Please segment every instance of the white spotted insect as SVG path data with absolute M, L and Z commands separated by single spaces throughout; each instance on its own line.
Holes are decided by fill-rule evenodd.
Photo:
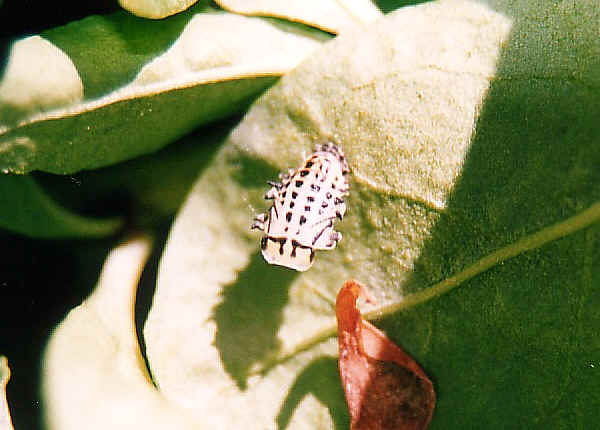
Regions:
M 304 271 L 311 267 L 313 263 L 315 250 L 330 250 L 335 248 L 342 235 L 333 229 L 335 218 L 343 219 L 346 209 L 344 197 L 348 195 L 349 188 L 346 174 L 350 171 L 341 148 L 330 142 L 322 145 L 317 145 L 313 153 L 298 170 L 290 169 L 288 173 L 279 175 L 281 182 L 268 182 L 271 187 L 264 197 L 274 201 L 269 211 L 256 216 L 251 228 L 266 232 L 261 241 L 262 255 L 268 263 L 283 266 L 300 271 Z

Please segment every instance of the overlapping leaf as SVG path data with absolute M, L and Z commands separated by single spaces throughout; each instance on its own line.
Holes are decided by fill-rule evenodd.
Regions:
M 175 14 L 184 10 L 197 1 L 197 0 L 127 0 L 120 0 L 119 3 L 123 8 L 138 16 L 155 19 L 165 18 L 166 17 Z
M 137 237 L 129 240 L 112 251 L 106 261 L 95 290 L 82 304 L 71 311 L 55 331 L 45 353 L 43 366 L 44 378 L 43 392 L 47 427 L 65 430 L 86 428 L 91 429 L 125 429 L 140 426 L 147 428 L 159 428 L 174 427 L 182 429 L 195 428 L 186 413 L 164 400 L 154 388 L 146 371 L 137 342 L 133 312 L 137 283 L 150 248 L 149 238 Z
M 329 38 L 324 33 L 288 24 L 215 11 L 197 6 L 180 15 L 159 22 L 143 20 L 120 13 L 106 17 L 92 17 L 48 33 L 45 37 L 65 52 L 80 73 L 85 99 L 48 111 L 49 103 L 39 96 L 25 110 L 13 99 L 3 99 L 2 111 L 12 112 L 3 116 L 0 126 L 0 169 L 4 172 L 24 173 L 35 170 L 64 174 L 111 164 L 156 150 L 198 126 L 243 110 L 252 98 L 274 82 L 278 76 L 290 70 L 316 47 Z M 13 52 L 12 56 L 42 76 L 45 72 L 35 49 L 23 53 Z M 39 86 L 24 82 L 20 82 L 21 91 Z M 235 27 L 235 32 L 222 30 Z M 59 50 L 55 55 L 65 57 Z M 52 94 L 61 92 L 60 86 Z M 30 78 L 36 80 L 35 72 Z
M 75 214 L 57 204 L 30 176 L 0 175 L 0 227 L 15 232 L 34 237 L 51 238 L 63 238 L 100 237 L 114 233 L 122 226 L 123 220 L 118 218 L 96 219 Z
M 365 25 L 374 21 L 382 16 L 378 8 L 369 0 L 350 1 L 328 0 L 315 0 L 305 1 L 297 0 L 284 2 L 273 0 L 242 1 L 238 0 L 218 0 L 217 3 L 224 9 L 243 14 L 258 16 L 266 16 L 279 17 L 317 27 L 333 33 L 337 33 L 361 24 Z
M 210 428 L 347 428 L 349 421 L 337 372 L 333 300 L 342 279 L 356 278 L 370 285 L 382 307 L 370 310 L 384 318 L 378 325 L 427 370 L 437 389 L 438 404 L 430 428 L 463 428 L 484 423 L 487 428 L 592 427 L 598 420 L 597 340 L 600 268 L 600 215 L 598 118 L 598 12 L 590 1 L 552 6 L 481 6 L 471 2 L 441 1 L 395 12 L 366 31 L 343 34 L 283 79 L 256 103 L 200 178 L 177 219 L 163 256 L 154 304 L 144 329 L 151 372 L 170 411 L 156 409 L 161 418 L 184 408 L 194 421 Z M 313 268 L 302 275 L 266 264 L 259 253 L 257 236 L 248 230 L 254 210 L 263 210 L 264 181 L 274 178 L 279 170 L 297 164 L 316 142 L 331 138 L 345 148 L 353 173 L 347 216 L 339 226 L 345 237 L 335 251 L 318 253 Z

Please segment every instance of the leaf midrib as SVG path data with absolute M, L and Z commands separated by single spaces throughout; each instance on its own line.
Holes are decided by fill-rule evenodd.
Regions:
M 418 292 L 406 296 L 400 301 L 383 306 L 362 314 L 366 320 L 377 320 L 400 311 L 404 311 L 433 299 L 446 293 L 479 274 L 495 266 L 512 258 L 584 229 L 595 223 L 600 221 L 600 200 L 586 209 L 573 216 L 525 236 L 514 242 L 488 254 L 467 267 L 460 272 Z M 265 374 L 275 367 L 285 362 L 300 353 L 306 351 L 337 334 L 337 326 L 333 324 L 322 329 L 317 333 L 287 350 L 279 352 L 266 361 L 262 367 L 251 373 L 253 374 Z

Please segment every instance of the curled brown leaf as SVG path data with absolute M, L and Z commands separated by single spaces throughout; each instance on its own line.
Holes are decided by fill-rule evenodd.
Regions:
M 384 333 L 362 318 L 355 302 L 361 294 L 370 302 L 374 301 L 367 288 L 353 280 L 348 280 L 338 294 L 336 302 L 336 313 L 338 325 L 339 362 L 340 374 L 351 419 L 351 430 L 367 429 L 372 430 L 414 430 L 425 429 L 430 422 L 435 404 L 435 393 L 431 381 L 415 361 L 402 349 L 390 341 Z

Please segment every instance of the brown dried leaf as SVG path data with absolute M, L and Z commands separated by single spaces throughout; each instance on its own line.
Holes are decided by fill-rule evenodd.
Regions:
M 394 429 L 399 430 L 415 430 L 428 428 L 435 404 L 435 395 L 431 381 L 414 360 L 400 348 L 389 340 L 385 334 L 362 318 L 355 302 L 361 294 L 370 302 L 374 301 L 370 293 L 365 287 L 353 280 L 348 280 L 338 294 L 336 302 L 336 313 L 338 324 L 339 364 L 340 374 L 351 418 L 351 430 L 363 429 L 376 430 Z

